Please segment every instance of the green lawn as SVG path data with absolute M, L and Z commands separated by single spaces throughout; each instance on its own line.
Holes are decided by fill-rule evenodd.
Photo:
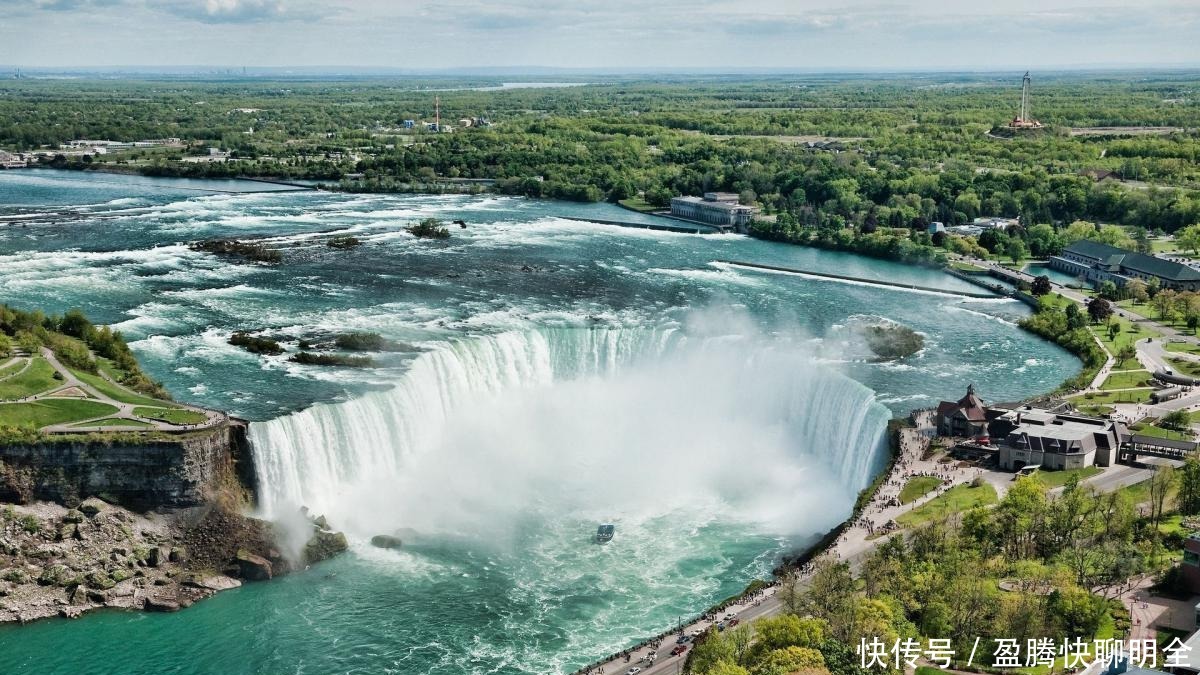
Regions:
M 1151 500 L 1148 479 L 1122 488 L 1118 491 L 1128 496 L 1133 504 L 1136 505 L 1149 502 Z M 1173 487 L 1168 491 L 1167 500 L 1167 508 L 1169 511 L 1173 503 L 1178 492 L 1177 487 Z
M 34 357 L 31 367 L 21 375 L 0 383 L 0 400 L 16 400 L 24 397 L 49 391 L 62 385 L 61 380 L 55 379 L 55 370 L 42 356 Z
M 658 210 L 662 208 L 650 204 L 642 198 L 637 196 L 618 201 L 624 207 L 639 211 L 646 212 Z
M 1200 362 L 1190 360 L 1181 358 L 1167 358 L 1172 368 L 1190 376 L 1200 376 Z
M 5 378 L 18 372 L 23 368 L 24 368 L 27 362 L 25 359 L 20 359 L 11 364 L 0 368 L 0 378 Z M 7 362 L 8 359 L 0 358 L 0 362 Z
M 208 418 L 200 413 L 183 409 L 170 409 L 155 407 L 138 407 L 133 410 L 134 416 L 162 421 L 177 425 L 198 424 L 203 422 Z
M 1125 318 L 1117 317 L 1115 315 L 1111 318 L 1120 326 L 1120 330 L 1114 339 L 1109 339 L 1107 325 L 1090 325 L 1090 329 L 1101 341 L 1109 352 L 1114 355 L 1120 351 L 1123 346 L 1132 345 L 1138 341 L 1153 337 L 1155 338 L 1161 335 L 1158 331 L 1154 330 L 1143 323 L 1135 323 Z
M 103 394 L 115 400 L 125 403 L 157 407 L 168 407 L 172 404 L 131 392 L 106 380 L 101 376 L 75 370 L 70 371 L 84 382 Z
M 1164 348 L 1167 352 L 1186 353 L 1200 355 L 1200 345 L 1196 345 L 1191 343 L 1174 341 L 1165 343 Z
M 1098 405 L 1111 405 L 1115 403 L 1145 403 L 1149 401 L 1152 388 L 1114 392 L 1092 392 L 1072 398 L 1071 402 L 1077 406 Z
M 151 428 L 153 425 L 147 422 L 123 418 L 107 418 L 99 420 L 79 423 L 71 426 L 80 427 L 110 427 L 115 426 L 120 427 L 143 428 Z
M 8 426 L 34 428 L 109 415 L 117 411 L 114 406 L 90 400 L 58 399 L 48 399 L 25 403 L 12 403 L 0 404 L 0 427 Z
M 1153 424 L 1146 424 L 1140 423 L 1131 426 L 1130 430 L 1137 434 L 1175 440 L 1190 441 L 1195 440 L 1192 434 L 1164 428 Z
M 956 261 L 951 263 L 951 268 L 963 272 L 975 274 L 980 274 L 986 271 L 982 268 L 972 264 L 958 261 Z
M 127 374 L 124 370 L 119 369 L 113 364 L 111 360 L 101 357 L 95 357 L 95 361 L 100 371 L 108 376 L 115 381 L 119 381 Z
M 1038 470 L 1034 475 L 1035 479 L 1048 488 L 1054 488 L 1063 486 L 1073 477 L 1077 477 L 1082 481 L 1101 473 L 1102 469 L 1098 467 L 1093 466 L 1079 469 L 1063 470 L 1052 471 L 1046 470 Z
M 910 503 L 920 498 L 934 490 L 942 484 L 942 480 L 936 477 L 928 476 L 918 476 L 912 478 L 905 484 L 900 493 L 899 498 L 902 504 Z
M 994 504 L 998 501 L 995 489 L 989 484 L 985 483 L 979 487 L 964 485 L 955 486 L 943 494 L 897 518 L 898 524 L 908 527 L 920 525 L 944 519 L 951 514 L 963 512 L 975 507 Z
M 1128 372 L 1117 372 L 1111 373 L 1101 385 L 1102 390 L 1125 389 L 1150 386 L 1152 378 L 1151 373 L 1145 370 L 1136 370 Z
M 1101 417 L 1112 413 L 1114 410 L 1113 406 L 1109 405 L 1078 405 L 1077 403 L 1076 407 L 1082 414 Z

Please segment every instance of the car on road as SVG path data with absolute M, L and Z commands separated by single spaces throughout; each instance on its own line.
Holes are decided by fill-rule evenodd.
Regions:
M 690 635 L 682 635 L 676 639 L 676 644 L 683 644 L 689 642 L 694 638 Z
M 740 619 L 736 617 L 733 618 L 728 621 L 728 627 L 732 628 L 736 626 L 740 623 Z
M 724 621 L 729 621 L 735 618 L 736 616 L 735 614 L 731 612 L 732 613 L 727 613 L 724 617 Z
M 726 622 L 725 621 L 721 621 L 716 624 L 716 630 L 721 631 L 725 630 L 726 626 Z
M 626 671 L 626 675 L 636 675 L 643 670 L 639 667 L 631 667 Z
M 683 644 L 679 644 L 674 648 L 670 651 L 671 656 L 677 656 L 682 654 L 687 651 L 687 646 Z

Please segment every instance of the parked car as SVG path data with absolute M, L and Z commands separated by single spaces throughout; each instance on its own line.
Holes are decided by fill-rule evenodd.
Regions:
M 673 648 L 671 652 L 670 652 L 672 656 L 677 656 L 682 654 L 687 651 L 687 645 L 681 644 Z
M 639 667 L 630 667 L 626 672 L 626 675 L 636 675 L 643 670 Z
M 731 628 L 736 626 L 740 623 L 740 619 L 739 619 L 735 617 L 731 619 L 730 619 L 727 625 Z

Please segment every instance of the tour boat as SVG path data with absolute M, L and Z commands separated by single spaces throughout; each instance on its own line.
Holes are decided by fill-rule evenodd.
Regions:
M 612 540 L 615 530 L 615 526 L 612 524 L 601 524 L 598 528 L 595 537 L 597 543 L 606 543 Z

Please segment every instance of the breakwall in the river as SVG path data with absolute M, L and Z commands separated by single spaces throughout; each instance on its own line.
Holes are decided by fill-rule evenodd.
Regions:
M 91 496 L 97 496 L 137 508 L 196 506 L 208 502 L 220 488 L 234 482 L 254 492 L 255 474 L 245 424 L 236 421 L 207 432 L 189 434 L 178 438 L 157 437 L 143 440 L 135 434 L 92 435 L 67 438 L 46 437 L 42 440 L 0 443 L 0 502 L 27 503 L 38 500 L 51 501 L 72 506 Z

